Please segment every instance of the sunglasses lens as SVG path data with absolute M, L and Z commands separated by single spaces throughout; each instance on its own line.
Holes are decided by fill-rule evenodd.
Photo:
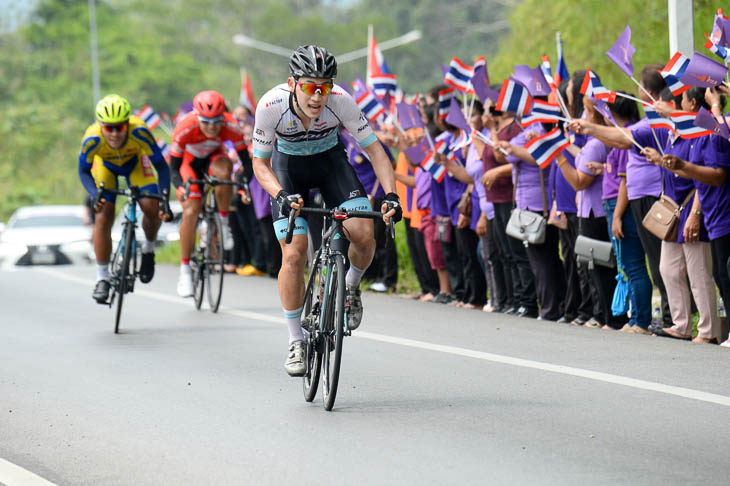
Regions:
M 126 123 L 122 123 L 124 124 L 107 125 L 103 125 L 104 130 L 108 132 L 120 132 L 125 130 L 127 126 Z
M 205 124 L 213 124 L 218 123 L 223 121 L 223 117 L 221 116 L 213 118 L 209 118 L 201 117 L 199 116 L 198 118 L 200 122 L 204 123 Z
M 298 83 L 301 89 L 306 95 L 312 96 L 319 90 L 322 95 L 328 95 L 332 88 L 332 85 L 328 84 L 304 83 Z

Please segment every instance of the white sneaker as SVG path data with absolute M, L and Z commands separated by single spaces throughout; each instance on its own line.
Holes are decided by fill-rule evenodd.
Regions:
M 387 292 L 388 288 L 384 283 L 380 282 L 375 282 L 371 284 L 369 288 L 374 291 L 379 292 Z
M 224 250 L 232 250 L 234 246 L 234 241 L 230 227 L 226 224 L 222 224 L 223 242 L 223 246 Z
M 730 348 L 730 339 L 728 339 L 721 343 L 720 346 L 725 347 L 726 347 Z
M 178 279 L 177 288 L 177 294 L 181 297 L 185 298 L 193 296 L 194 290 L 193 291 L 192 275 L 187 273 L 181 272 Z
M 304 342 L 300 340 L 295 341 L 289 346 L 287 358 L 284 366 L 287 373 L 291 376 L 302 376 L 306 373 L 305 356 L 305 349 Z

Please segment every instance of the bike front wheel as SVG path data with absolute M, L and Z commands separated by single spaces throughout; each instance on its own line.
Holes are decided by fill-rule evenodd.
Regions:
M 130 265 L 132 261 L 132 255 L 135 235 L 133 231 L 128 231 L 120 242 L 120 246 L 123 242 L 124 247 L 120 264 L 116 272 L 117 298 L 117 304 L 114 333 L 118 335 L 124 294 L 128 292 L 128 280 L 131 274 L 130 269 Z
M 203 249 L 202 249 L 199 241 L 195 246 L 190 259 L 193 283 L 194 295 L 193 293 L 195 307 L 199 310 L 201 307 L 203 299 L 205 283 L 205 258 Z
M 320 378 L 322 359 L 321 347 L 317 346 L 321 333 L 319 328 L 320 322 L 320 314 L 319 290 L 323 284 L 320 264 L 311 266 L 310 275 L 305 293 L 302 316 L 302 325 L 305 337 L 306 363 L 306 372 L 303 378 L 303 391 L 305 400 L 310 403 L 315 398 Z
M 217 312 L 219 307 L 222 294 L 224 270 L 223 267 L 223 241 L 222 224 L 220 218 L 217 214 L 213 214 L 208 220 L 207 242 L 205 252 L 205 272 L 208 290 L 207 289 L 209 304 L 212 312 Z
M 343 255 L 335 255 L 330 262 L 328 275 L 329 283 L 325 304 L 326 310 L 325 317 L 323 355 L 323 381 L 322 385 L 324 406 L 325 410 L 331 411 L 334 405 L 337 392 L 342 354 L 345 319 L 345 300 L 346 295 L 345 274 L 345 260 Z

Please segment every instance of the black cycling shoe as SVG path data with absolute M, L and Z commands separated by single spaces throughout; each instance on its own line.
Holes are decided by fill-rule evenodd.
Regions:
M 140 281 L 143 283 L 147 283 L 151 281 L 154 275 L 155 267 L 155 257 L 154 253 L 150 252 L 151 253 L 142 253 L 141 263 L 139 273 Z
M 92 296 L 99 304 L 106 304 L 109 296 L 110 285 L 109 281 L 105 280 L 99 280 L 96 284 Z

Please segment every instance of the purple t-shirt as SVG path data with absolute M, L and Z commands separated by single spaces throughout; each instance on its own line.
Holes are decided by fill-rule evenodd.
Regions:
M 651 147 L 658 150 L 661 145 L 665 154 L 675 155 L 685 161 L 689 160 L 689 154 L 692 140 L 676 137 L 667 129 L 659 128 L 654 130 L 656 140 L 648 125 L 633 132 L 637 143 L 645 147 Z M 694 181 L 680 177 L 662 167 L 659 167 L 664 181 L 664 194 L 679 205 L 683 204 L 690 192 L 695 188 Z M 680 214 L 678 230 L 678 243 L 684 243 L 683 231 L 687 218 L 691 212 L 692 199 L 690 199 L 684 209 Z M 708 235 L 704 222 L 700 223 L 700 241 L 709 241 Z M 639 150 L 635 148 L 631 150 Z
M 592 211 L 594 217 L 604 217 L 605 213 L 602 203 L 602 175 L 596 176 L 587 168 L 587 162 L 594 162 L 605 163 L 608 151 L 605 145 L 597 139 L 593 138 L 589 139 L 576 158 L 576 170 L 580 171 L 595 178 L 589 187 L 579 192 L 578 211 L 578 216 L 584 218 L 590 217 Z
M 695 181 L 708 234 L 711 240 L 730 234 L 730 180 L 727 178 L 730 174 L 730 143 L 722 137 L 713 135 L 691 140 L 689 161 L 697 165 L 725 169 L 726 179 L 721 186 L 712 186 Z
M 257 219 L 263 219 L 271 215 L 271 197 L 262 187 L 256 178 L 252 177 L 249 186 L 252 201 Z
M 613 199 L 618 197 L 621 179 L 626 173 L 626 167 L 628 156 L 628 150 L 613 148 L 607 155 L 602 184 L 603 198 L 605 200 Z
M 380 183 L 374 194 L 372 194 L 377 178 L 372 165 L 366 154 L 359 149 L 359 145 L 353 144 L 348 147 L 348 159 L 353 167 L 358 178 L 362 184 L 367 194 L 372 195 L 376 198 L 381 198 L 385 196 L 385 194 Z
M 445 180 L 446 178 L 439 183 L 435 179 L 431 178 L 431 204 L 430 208 L 432 217 L 441 216 L 450 216 L 448 204 L 446 197 Z
M 453 224 L 457 224 L 459 213 L 458 208 L 458 204 L 462 195 L 467 188 L 467 184 L 455 178 L 451 174 L 447 173 L 444 181 L 445 195 L 450 216 Z M 463 165 L 461 158 L 457 154 L 457 163 Z
M 661 169 L 647 161 L 645 157 L 640 154 L 638 150 L 630 150 L 629 153 L 626 174 L 626 180 L 628 199 L 633 200 L 648 196 L 658 197 L 661 193 Z M 641 121 L 625 127 L 631 131 L 633 137 L 637 131 L 649 126 L 648 120 L 645 116 Z M 653 137 L 649 129 L 649 135 Z
M 472 194 L 472 206 L 479 206 L 479 213 L 485 213 L 489 221 L 494 218 L 494 205 L 486 199 L 486 188 L 482 185 L 480 181 L 484 171 L 482 161 L 473 143 L 468 149 L 465 168 L 474 181 L 474 190 Z M 484 129 L 482 132 L 485 136 L 489 136 L 488 130 Z
M 548 211 L 551 206 L 552 200 L 549 188 L 550 173 L 551 167 L 546 168 L 543 172 L 545 196 L 547 208 L 543 208 L 543 194 L 540 179 L 540 167 L 523 161 L 519 157 L 513 156 L 506 156 L 507 160 L 512 164 L 513 180 L 516 185 L 515 193 L 516 205 L 519 209 L 535 211 L 540 212 L 544 210 Z M 528 134 L 533 133 L 539 135 L 545 133 L 541 124 L 537 124 L 521 132 L 512 139 L 510 143 L 515 146 L 524 147 L 528 140 Z M 519 174 L 516 173 L 519 166 Z
M 431 205 L 431 183 L 432 177 L 429 172 L 417 166 L 415 175 L 416 183 L 416 208 L 421 210 L 430 209 Z

